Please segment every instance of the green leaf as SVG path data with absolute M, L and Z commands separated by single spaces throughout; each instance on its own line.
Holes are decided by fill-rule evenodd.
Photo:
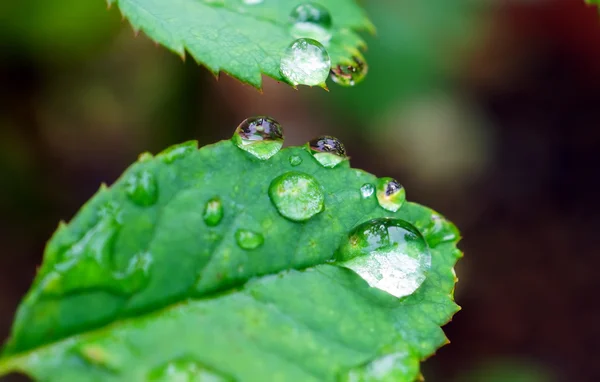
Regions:
M 45 250 L 44 259 L 32 287 L 19 308 L 11 336 L 0 359 L 0 375 L 12 371 L 23 371 L 43 381 L 100 381 L 173 380 L 178 375 L 195 381 L 207 376 L 226 381 L 319 381 L 352 380 L 413 381 L 419 373 L 419 363 L 448 341 L 440 328 L 459 308 L 453 301 L 455 278 L 453 268 L 461 253 L 455 246 L 460 237 L 455 227 L 429 208 L 407 202 L 394 214 L 380 207 L 375 196 L 362 196 L 361 186 L 376 183 L 376 176 L 349 167 L 348 160 L 331 169 L 321 166 L 304 147 L 286 148 L 267 160 L 260 160 L 228 140 L 197 150 L 195 141 L 175 146 L 154 157 L 144 153 L 111 188 L 102 187 L 67 226 L 62 222 Z M 415 293 L 400 299 L 370 286 L 354 272 L 329 261 L 354 227 L 373 218 L 394 217 L 411 222 L 424 236 L 431 250 L 431 268 L 425 281 Z M 287 172 L 313 177 L 324 195 L 323 204 L 311 218 L 302 222 L 285 219 L 269 197 L 271 182 Z
M 200 63 L 204 65 L 215 75 L 223 71 L 244 82 L 260 88 L 262 83 L 261 72 L 279 81 L 287 82 L 280 74 L 280 60 L 284 50 L 296 39 L 291 35 L 289 16 L 294 7 L 298 5 L 298 0 L 265 0 L 257 4 L 250 4 L 241 0 L 108 0 L 109 5 L 117 3 L 123 14 L 131 23 L 134 29 L 143 31 L 153 40 L 165 46 L 183 57 L 186 50 Z M 327 48 L 333 65 L 350 63 L 353 56 L 363 57 L 358 48 L 364 48 L 364 41 L 354 32 L 361 29 L 373 30 L 373 26 L 354 0 L 321 0 L 320 3 L 328 8 L 333 18 L 333 32 Z

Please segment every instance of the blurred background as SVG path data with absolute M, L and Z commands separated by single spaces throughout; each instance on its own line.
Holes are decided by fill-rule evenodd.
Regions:
M 29 287 L 45 245 L 61 218 L 68 221 L 103 182 L 111 184 L 142 151 L 157 152 L 174 143 L 196 138 L 202 145 L 230 137 L 237 124 L 247 116 L 265 114 L 278 119 L 286 129 L 286 144 L 301 144 L 320 134 L 335 135 L 345 143 L 354 165 L 381 176 L 393 176 L 406 186 L 409 199 L 426 204 L 452 219 L 464 233 L 461 247 L 467 256 L 459 263 L 456 300 L 463 308 L 445 328 L 452 343 L 423 365 L 427 381 L 490 382 L 600 381 L 600 279 L 597 275 L 600 264 L 600 20 L 597 10 L 580 0 L 376 0 L 363 2 L 378 31 L 376 36 L 367 36 L 370 72 L 364 82 L 352 89 L 329 84 L 330 92 L 307 88 L 295 90 L 265 77 L 263 94 L 224 75 L 217 79 L 189 58 L 185 61 L 141 35 L 136 37 L 115 8 L 107 12 L 105 1 L 58 0 L 0 1 L 0 341 L 7 337 L 15 309 Z

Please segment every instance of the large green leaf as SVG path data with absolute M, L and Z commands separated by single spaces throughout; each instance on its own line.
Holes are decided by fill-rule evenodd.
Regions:
M 150 38 L 183 56 L 186 50 L 199 62 L 216 74 L 222 71 L 256 87 L 261 88 L 261 73 L 280 81 L 285 81 L 280 72 L 280 59 L 285 50 L 295 39 L 291 34 L 289 16 L 294 7 L 300 3 L 296 0 L 265 0 L 256 4 L 249 1 L 237 0 L 108 0 L 109 4 L 117 3 L 124 16 L 128 18 L 134 28 L 144 31 Z M 333 65 L 353 62 L 352 57 L 361 55 L 358 49 L 364 47 L 364 43 L 355 31 L 361 29 L 373 29 L 371 24 L 354 0 L 322 0 L 318 2 L 330 11 L 333 21 L 332 37 L 327 47 Z
M 418 376 L 419 363 L 447 342 L 441 328 L 459 308 L 453 301 L 455 278 L 453 268 L 461 253 L 456 247 L 459 236 L 455 227 L 429 208 L 406 202 L 395 214 L 380 207 L 375 196 L 365 197 L 361 192 L 362 185 L 378 181 L 375 176 L 349 167 L 346 161 L 333 168 L 322 167 L 303 147 L 286 148 L 267 160 L 259 160 L 227 140 L 198 150 L 193 142 L 170 148 L 156 157 L 144 153 L 111 188 L 102 187 L 68 225 L 62 223 L 46 248 L 43 262 L 32 287 L 19 308 L 10 339 L 0 359 L 0 375 L 14 370 L 25 372 L 41 380 L 59 381 L 172 379 L 177 371 L 190 375 L 218 375 L 224 380 L 251 381 L 300 381 L 369 380 L 412 381 Z M 356 273 L 328 261 L 355 226 L 378 217 L 395 217 L 412 223 L 424 235 L 432 253 L 432 265 L 426 280 L 415 293 L 400 299 L 370 286 Z M 271 181 L 290 171 L 312 175 L 324 194 L 324 210 L 303 223 L 283 218 L 268 196 Z M 238 244 L 241 232 L 262 233 L 263 242 L 250 240 L 245 250 Z M 222 218 L 214 202 L 218 198 L 222 202 Z

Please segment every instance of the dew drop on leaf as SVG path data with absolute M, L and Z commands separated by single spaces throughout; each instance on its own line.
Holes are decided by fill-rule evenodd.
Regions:
M 197 150 L 197 141 L 190 141 L 184 143 L 172 146 L 166 149 L 160 153 L 157 157 L 163 160 L 165 163 L 170 164 L 179 159 L 184 157 L 189 154 Z
M 214 197 L 207 202 L 204 209 L 203 215 L 203 219 L 205 223 L 209 226 L 213 227 L 218 225 L 221 221 L 223 217 L 224 213 L 222 203 L 219 197 Z
M 324 210 L 324 195 L 319 184 L 315 178 L 308 174 L 297 172 L 288 172 L 272 180 L 269 189 L 269 196 L 279 213 L 283 216 L 293 221 L 305 221 Z
M 335 255 L 335 260 L 337 264 L 353 270 L 366 281 L 372 287 L 377 288 L 397 297 L 402 297 L 412 294 L 424 281 L 431 265 L 431 256 L 429 248 L 421 233 L 411 224 L 403 220 L 387 218 L 379 218 L 364 223 L 355 228 L 350 234 L 346 242 L 341 245 Z
M 331 136 L 321 136 L 321 137 L 311 140 L 308 145 L 309 152 L 322 166 L 331 168 L 334 167 L 343 161 L 348 159 L 344 145 L 336 138 Z
M 148 171 L 144 170 L 130 175 L 125 182 L 126 193 L 131 201 L 138 205 L 147 207 L 156 203 L 158 196 L 158 187 L 154 175 Z
M 221 382 L 228 382 L 233 380 L 197 362 L 187 359 L 178 359 L 151 370 L 147 377 L 147 381 L 158 382 L 181 381 L 189 382 L 194 381 Z
M 355 85 L 361 82 L 365 77 L 368 71 L 368 66 L 366 62 L 356 57 L 353 57 L 353 63 L 348 65 L 337 65 L 331 69 L 331 77 L 334 82 L 338 84 L 343 86 L 350 87 Z
M 262 160 L 267 160 L 277 153 L 282 147 L 284 138 L 283 133 L 283 128 L 278 122 L 271 118 L 263 116 L 258 116 L 245 119 L 236 129 L 232 139 L 235 145 L 245 151 Z
M 289 161 L 290 165 L 294 167 L 299 165 L 303 162 L 302 158 L 298 155 L 293 155 L 289 157 Z
M 328 53 L 323 45 L 317 41 L 309 38 L 301 38 L 294 41 L 286 50 L 283 54 L 280 64 L 280 70 L 283 77 L 293 85 L 324 86 L 331 67 L 331 61 Z
M 338 378 L 338 381 L 343 382 L 368 381 L 383 381 L 406 382 L 410 382 L 414 381 L 419 372 L 419 365 L 418 358 L 413 354 L 408 351 L 399 351 L 379 357 L 366 364 L 350 369 Z
M 261 246 L 264 242 L 264 238 L 262 234 L 250 230 L 242 229 L 238 229 L 235 234 L 235 238 L 237 243 L 239 247 L 245 250 L 250 250 L 255 249 Z
M 360 189 L 361 194 L 363 198 L 367 198 L 373 195 L 375 191 L 375 187 L 371 184 L 369 183 L 365 183 L 367 184 L 362 185 Z
M 265 0 L 243 0 L 244 3 L 248 5 L 255 5 L 260 4 Z
M 404 187 L 393 178 L 380 178 L 377 183 L 377 197 L 379 205 L 386 210 L 393 212 L 397 212 L 405 201 L 406 196 Z
M 331 36 L 331 32 L 332 20 L 329 11 L 323 6 L 319 4 L 308 2 L 299 5 L 293 9 L 290 15 L 290 19 L 292 24 L 291 29 L 291 34 L 296 38 L 310 38 L 318 41 L 324 44 L 330 40 Z

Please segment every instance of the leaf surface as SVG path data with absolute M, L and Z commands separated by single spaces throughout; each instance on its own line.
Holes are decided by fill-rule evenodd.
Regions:
M 116 3 L 125 17 L 130 21 L 134 29 L 144 31 L 150 38 L 182 56 L 188 51 L 195 60 L 204 65 L 215 74 L 223 71 L 244 82 L 260 88 L 262 83 L 261 74 L 265 74 L 279 81 L 287 82 L 280 74 L 280 60 L 286 48 L 295 40 L 290 31 L 291 23 L 289 15 L 294 7 L 298 5 L 297 0 L 267 0 L 254 4 L 249 1 L 235 0 L 109 0 L 109 5 Z M 332 39 L 326 44 L 333 65 L 351 62 L 353 56 L 362 57 L 358 49 L 365 46 L 362 40 L 356 33 L 357 29 L 374 29 L 360 7 L 352 0 L 323 0 L 318 2 L 328 8 L 333 19 Z
M 198 150 L 194 141 L 175 146 L 154 157 L 144 153 L 111 188 L 102 187 L 68 225 L 62 223 L 45 250 L 44 259 L 32 287 L 19 308 L 10 339 L 0 359 L 0 374 L 21 370 L 41 380 L 64 380 L 91 381 L 174 380 L 176 376 L 199 380 L 208 376 L 225 381 L 330 381 L 341 380 L 388 381 L 413 381 L 419 374 L 419 363 L 448 341 L 440 327 L 459 309 L 452 299 L 456 279 L 453 268 L 461 253 L 455 246 L 460 237 L 455 227 L 434 211 L 407 201 L 397 213 L 381 209 L 375 196 L 363 197 L 361 186 L 378 181 L 375 176 L 349 167 L 346 161 L 333 168 L 322 167 L 303 147 L 286 148 L 267 160 L 259 160 L 227 140 Z M 374 218 L 394 217 L 411 222 L 424 236 L 432 253 L 431 268 L 424 283 L 415 293 L 400 299 L 370 286 L 354 272 L 330 261 L 353 227 Z M 324 210 L 303 223 L 283 218 L 268 196 L 272 180 L 290 171 L 314 176 L 324 195 Z M 244 247 L 239 245 L 240 230 L 261 235 L 263 240 Z M 215 200 L 220 200 L 221 210 L 215 208 Z

